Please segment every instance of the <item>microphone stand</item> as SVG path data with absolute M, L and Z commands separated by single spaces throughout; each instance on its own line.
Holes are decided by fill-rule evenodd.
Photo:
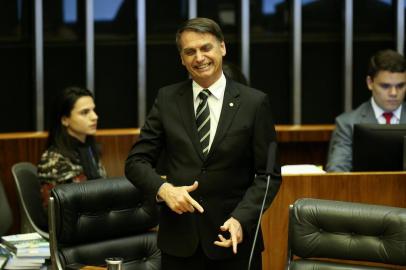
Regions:
M 268 174 L 267 177 L 267 181 L 266 188 L 260 212 L 256 229 L 253 241 L 249 259 L 248 268 L 246 269 L 250 270 L 254 251 L 260 226 L 261 226 L 262 213 L 263 213 L 266 200 L 270 182 L 271 174 Z

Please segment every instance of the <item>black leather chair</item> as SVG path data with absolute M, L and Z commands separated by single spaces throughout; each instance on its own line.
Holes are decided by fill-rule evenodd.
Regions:
M 29 232 L 33 231 L 37 232 L 46 239 L 49 239 L 48 230 L 48 223 L 46 213 L 43 208 L 40 190 L 40 184 L 37 177 L 37 168 L 32 163 L 26 162 L 21 162 L 12 166 L 12 172 L 16 186 L 20 205 L 21 221 L 21 232 Z
M 341 270 L 345 269 L 364 270 L 391 269 L 389 265 L 406 265 L 406 209 L 386 206 L 314 199 L 299 199 L 290 207 L 289 224 L 289 242 L 287 270 Z M 381 264 L 375 264 L 375 266 L 358 265 L 357 261 L 381 263 L 386 264 L 390 268 L 386 268 Z M 323 261 L 322 258 L 339 259 L 334 261 Z
M 76 184 L 59 185 L 54 188 L 49 203 L 49 213 L 51 258 L 54 269 L 71 269 L 83 265 L 103 266 L 107 257 L 120 257 L 124 259 L 123 270 L 160 270 L 161 254 L 156 244 L 157 231 L 152 229 L 158 224 L 158 213 L 156 201 L 145 201 L 140 190 L 135 187 L 125 178 L 118 179 L 108 179 L 94 180 Z
M 0 180 L 0 236 L 2 236 L 6 234 L 10 228 L 12 224 L 13 220 L 11 209 L 6 195 L 3 186 L 1 179 Z

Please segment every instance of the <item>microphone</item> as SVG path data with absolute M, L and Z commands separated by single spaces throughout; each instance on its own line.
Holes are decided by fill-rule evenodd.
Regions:
M 274 175 L 274 171 L 273 170 L 275 165 L 276 159 L 277 143 L 274 141 L 270 143 L 268 150 L 267 162 L 266 173 L 267 176 Z
M 262 213 L 263 213 L 264 208 L 268 191 L 269 187 L 270 181 L 271 176 L 274 175 L 274 168 L 276 160 L 277 143 L 275 141 L 271 142 L 268 148 L 267 163 L 265 174 L 267 177 L 266 189 L 264 195 L 261 208 L 259 215 L 258 221 L 254 237 L 250 254 L 248 266 L 248 270 L 250 270 L 254 251 L 260 226 L 261 226 Z

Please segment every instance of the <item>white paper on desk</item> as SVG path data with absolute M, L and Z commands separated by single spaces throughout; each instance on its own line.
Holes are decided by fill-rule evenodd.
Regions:
M 307 164 L 301 164 L 297 165 L 285 165 L 281 167 L 281 171 L 282 175 L 293 174 L 322 174 L 327 172 L 323 170 L 323 169 L 315 165 Z

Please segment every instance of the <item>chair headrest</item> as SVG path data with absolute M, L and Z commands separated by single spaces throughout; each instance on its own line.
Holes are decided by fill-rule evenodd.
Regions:
M 316 257 L 371 261 L 391 264 L 406 265 L 406 209 L 386 206 L 314 199 L 298 199 L 290 210 L 289 229 L 289 243 L 294 254 L 303 258 Z
M 55 202 L 56 233 L 59 245 L 69 244 L 68 245 L 104 240 L 136 234 L 144 231 L 157 225 L 157 206 L 155 201 L 145 199 L 141 191 L 134 186 L 126 178 L 120 178 L 116 179 L 104 179 L 88 181 L 81 183 L 57 185 L 52 192 Z

